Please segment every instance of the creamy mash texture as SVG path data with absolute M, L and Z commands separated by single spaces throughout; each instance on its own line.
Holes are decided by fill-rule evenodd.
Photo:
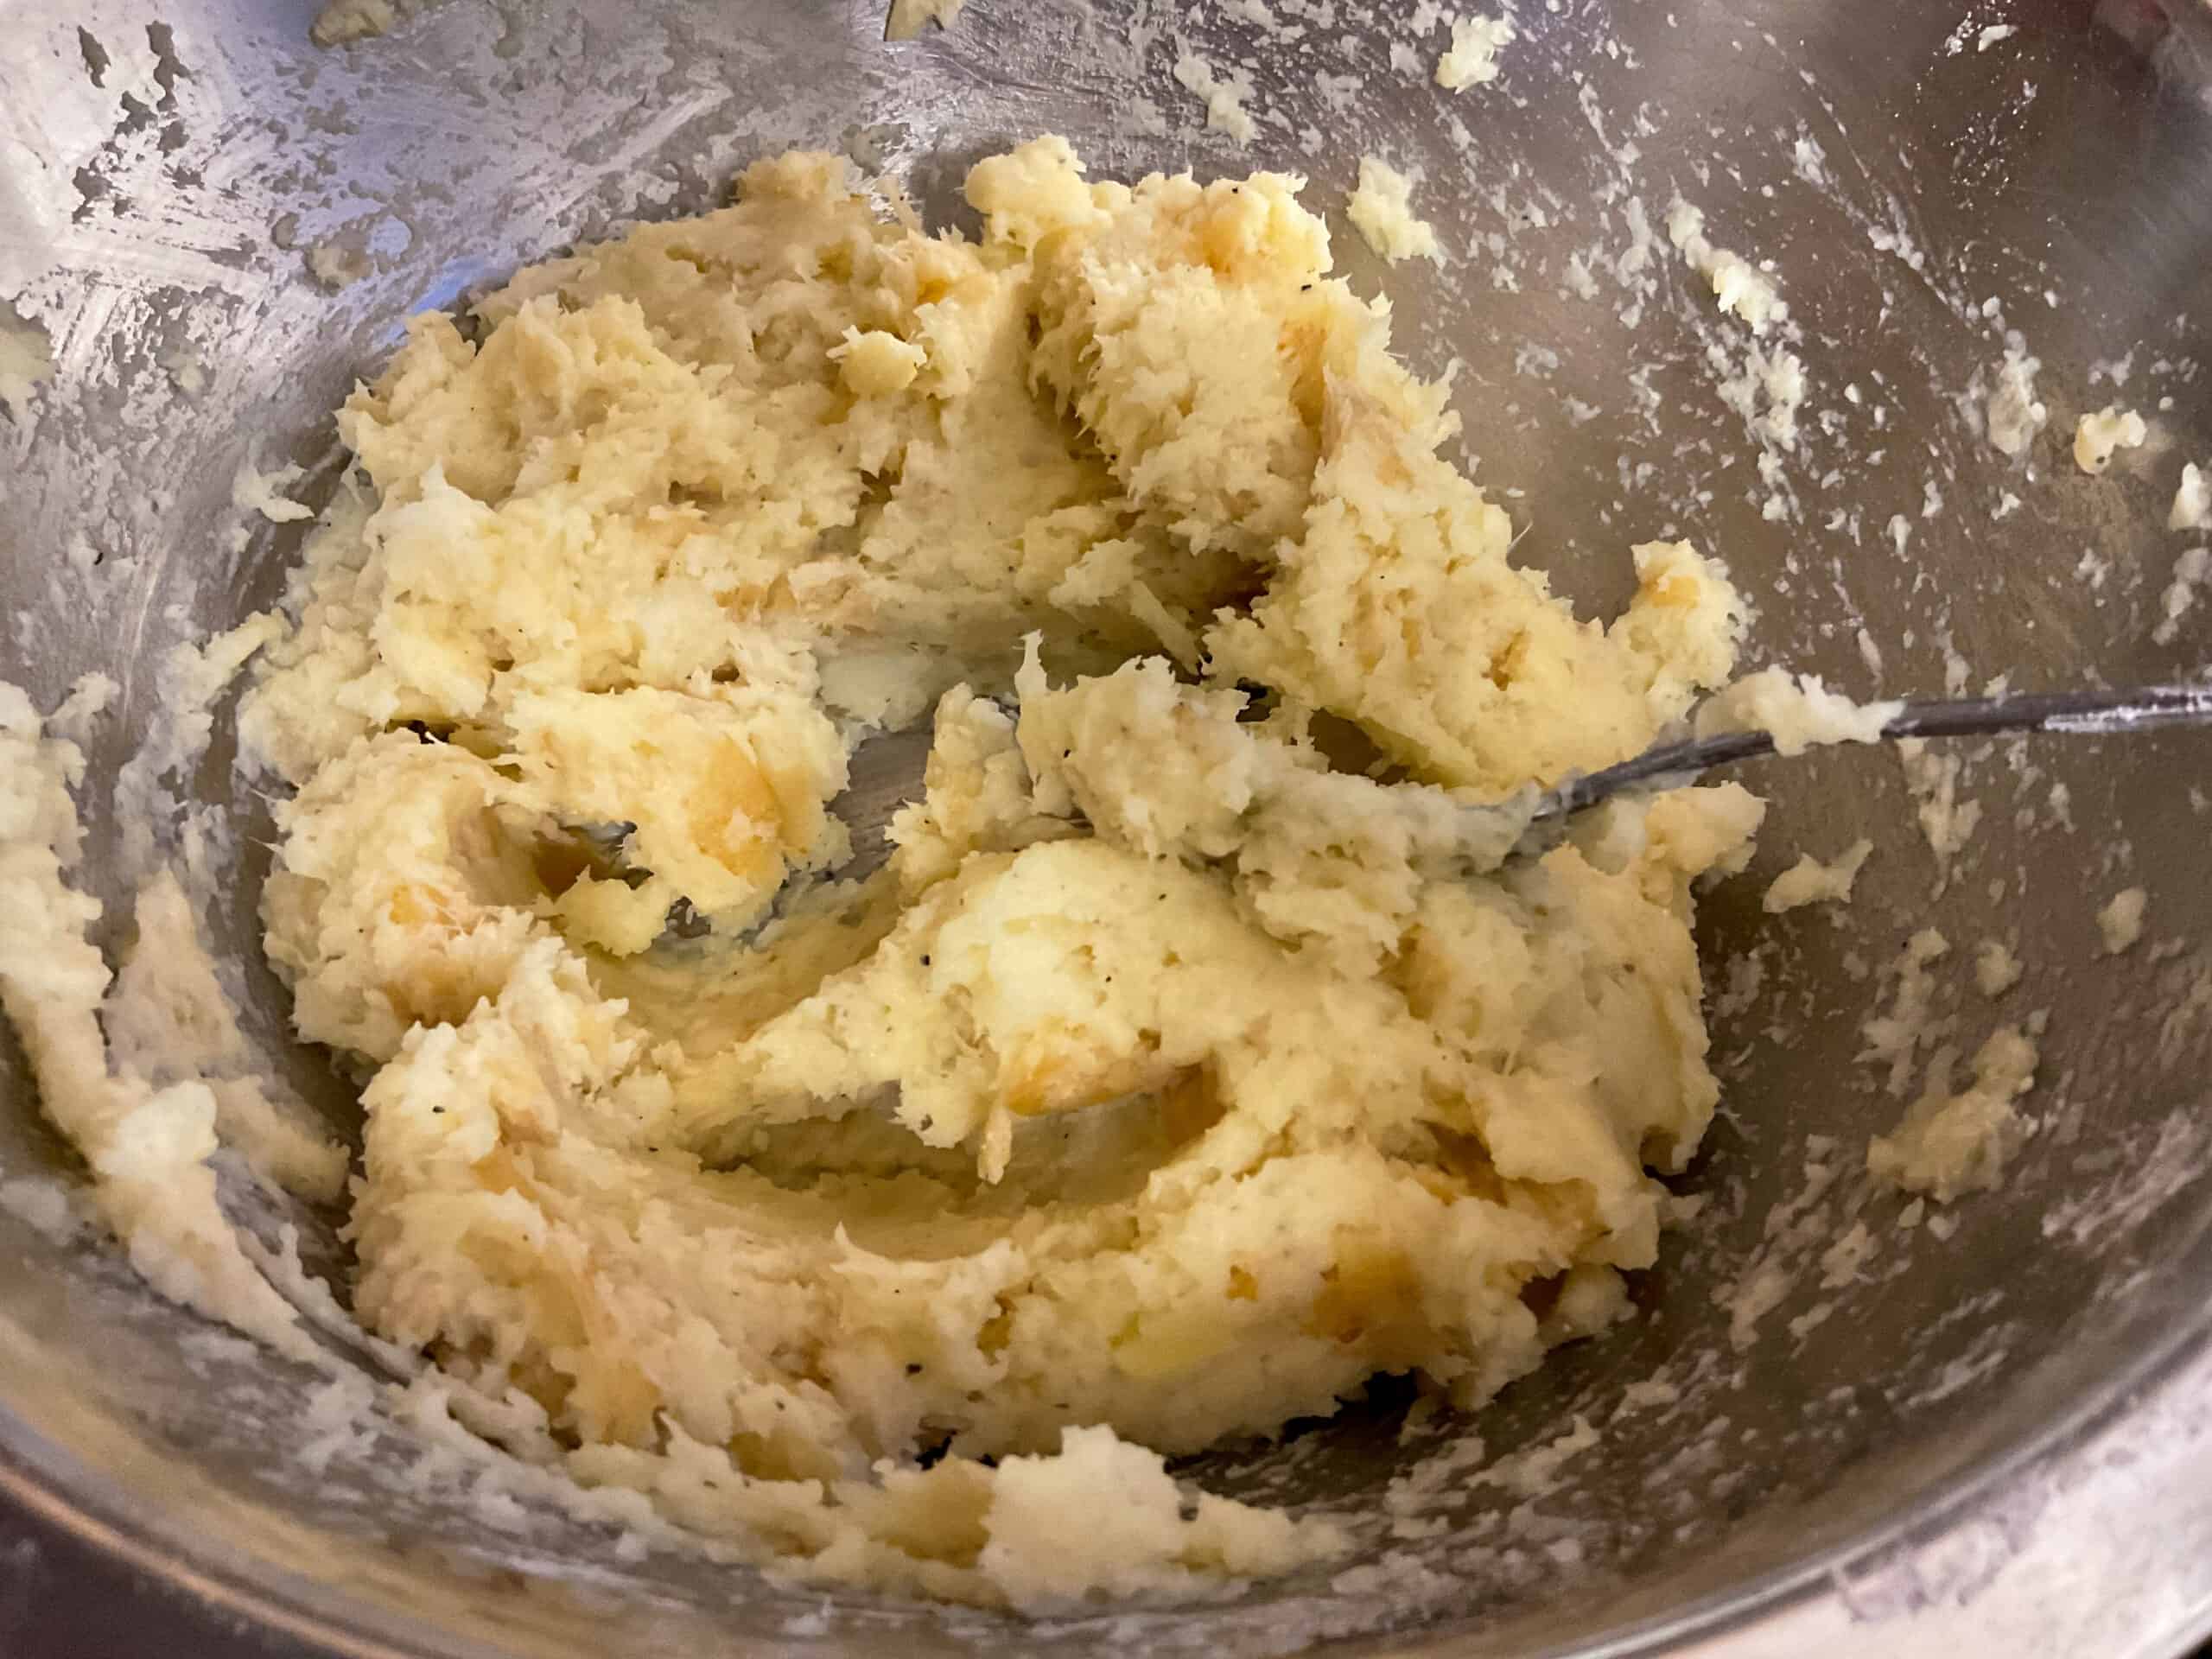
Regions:
M 1690 929 L 1694 878 L 1743 863 L 1761 805 L 1731 785 L 1603 808 L 1544 859 L 1471 879 L 1453 855 L 1459 806 L 1627 758 L 1732 671 L 1742 611 L 1722 569 L 1681 543 L 1635 548 L 1636 600 L 1609 626 L 1580 619 L 1508 556 L 1508 517 L 1439 453 L 1456 419 L 1390 353 L 1387 313 L 1332 277 L 1328 235 L 1287 177 L 1096 182 L 1050 137 L 974 168 L 981 240 L 927 232 L 824 155 L 790 153 L 750 168 L 732 206 L 528 270 L 463 318 L 432 315 L 339 415 L 356 474 L 318 532 L 240 715 L 244 741 L 289 785 L 264 908 L 268 957 L 293 988 L 298 1028 L 366 1077 L 365 1152 L 349 1189 L 358 1319 L 498 1402 L 508 1443 L 792 1574 L 1026 1608 L 1207 1587 L 1328 1559 L 1343 1543 L 1331 1522 L 1187 1492 L 1163 1459 L 1334 1411 L 1384 1372 L 1467 1408 L 1626 1311 L 1621 1273 L 1654 1262 L 1667 1193 L 1715 1107 Z M 4 970 L 71 929 L 66 747 L 4 707 L 0 734 L 31 778 L 0 973 L 46 1079 L 94 1098 L 72 1116 L 135 1250 L 231 1274 L 207 1193 L 180 1221 L 118 1148 L 156 1115 L 200 1147 L 225 1113 L 257 1127 L 281 1173 L 327 1191 L 331 1152 L 273 1121 L 249 1090 L 109 1081 L 88 1010 L 105 970 L 65 996 Z M 935 714 L 925 797 L 899 814 L 881 870 L 839 880 L 849 837 L 831 808 L 861 737 Z

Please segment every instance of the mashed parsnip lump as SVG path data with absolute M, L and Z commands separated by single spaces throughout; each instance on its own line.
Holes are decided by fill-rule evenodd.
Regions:
M 530 269 L 465 317 L 429 315 L 339 416 L 358 474 L 316 542 L 241 718 L 246 741 L 291 785 L 264 909 L 268 953 L 295 989 L 298 1029 L 365 1071 L 365 1158 L 351 1192 L 359 1319 L 489 1395 L 522 1402 L 575 1478 L 646 1493 L 665 1513 L 785 1572 L 1020 1607 L 1208 1584 L 1326 1559 L 1342 1541 L 1330 1523 L 1181 1493 L 1161 1459 L 1328 1413 L 1389 1372 L 1468 1408 L 1625 1310 L 1620 1273 L 1653 1262 L 1667 1195 L 1715 1105 L 1690 927 L 1692 880 L 1745 859 L 1760 804 L 1732 785 L 1606 809 L 1549 856 L 1475 879 L 1452 855 L 1459 806 L 1626 758 L 1731 671 L 1742 613 L 1722 570 L 1681 543 L 1634 548 L 1639 593 L 1610 626 L 1580 620 L 1508 556 L 1508 517 L 1439 452 L 1457 418 L 1391 355 L 1387 309 L 1332 277 L 1328 234 L 1287 176 L 1098 183 L 1051 137 L 976 165 L 966 186 L 982 235 L 930 234 L 824 155 L 790 153 L 751 167 L 732 206 Z M 864 880 L 832 880 L 849 839 L 830 807 L 862 736 L 935 715 L 925 797 L 896 817 L 890 862 Z

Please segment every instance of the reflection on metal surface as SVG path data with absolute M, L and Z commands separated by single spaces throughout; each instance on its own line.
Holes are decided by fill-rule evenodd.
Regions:
M 974 156 L 1043 128 L 1066 131 L 1098 170 L 1293 168 L 1335 213 L 1367 151 L 1408 172 L 1449 257 L 1382 272 L 1345 229 L 1338 245 L 1356 283 L 1390 293 L 1400 340 L 1429 373 L 1455 360 L 1465 446 L 1523 532 L 1517 552 L 1595 613 L 1622 596 L 1630 542 L 1684 534 L 1723 554 L 1759 607 L 1759 649 L 1856 691 L 1936 694 L 1947 682 L 2150 683 L 2190 677 L 2212 640 L 2202 610 L 2153 639 L 2179 539 L 2162 528 L 2179 461 L 2212 455 L 2206 359 L 2212 128 L 2199 102 L 2202 7 L 2011 0 L 1961 16 L 1916 0 L 1528 5 L 1495 84 L 1440 93 L 1398 8 L 1179 7 L 1157 0 L 970 0 L 952 29 L 886 45 L 877 0 L 448 0 L 346 47 L 315 48 L 301 0 L 19 0 L 0 31 L 0 300 L 46 340 L 54 370 L 0 411 L 0 667 L 49 705 L 92 667 L 124 682 L 120 714 L 90 752 L 93 868 L 124 897 L 108 790 L 156 720 L 161 653 L 276 599 L 303 528 L 241 518 L 231 486 L 241 464 L 304 466 L 311 500 L 335 484 L 330 410 L 397 338 L 400 320 L 622 219 L 704 208 L 743 160 L 794 142 L 842 148 L 944 216 Z M 1556 1440 L 1579 1414 L 1604 1434 L 1538 1502 L 1469 1485 L 1435 1536 L 1392 1538 L 1377 1494 L 1435 1446 L 1376 1409 L 1276 1448 L 1229 1448 L 1192 1468 L 1209 1484 L 1339 1505 L 1370 1541 L 1358 1571 L 1266 1587 L 1227 1605 L 1068 1624 L 1034 1638 L 1053 1651 L 1261 1652 L 1322 1633 L 1434 1653 L 2150 1653 L 2177 1649 L 2212 1596 L 2206 1142 L 2207 979 L 2195 944 L 2212 919 L 2187 792 L 2212 755 L 2180 733 L 2124 745 L 1961 752 L 1984 828 L 1941 882 L 1894 763 L 1864 749 L 1817 758 L 1777 791 L 1768 860 L 1878 839 L 1847 918 L 1764 917 L 1752 880 L 1709 895 L 1704 926 L 1728 1110 L 1692 1181 L 1707 1209 L 1643 1286 L 1646 1314 L 1511 1392 L 1475 1425 L 1494 1453 Z M 0 1207 L 0 1433 L 8 1488 L 120 1569 L 218 1599 L 243 1651 L 587 1655 L 759 1651 L 804 1637 L 830 1651 L 1003 1649 L 1017 1636 L 986 1615 L 831 1601 L 660 1548 L 635 1561 L 540 1498 L 501 1533 L 468 1500 L 480 1472 L 393 1423 L 296 1456 L 317 1382 L 152 1300 L 94 1240 L 53 1241 Z M 1853 1062 L 1884 960 L 1930 923 L 1955 944 L 2009 938 L 2030 969 L 2004 1016 L 2050 1007 L 2037 1128 L 2003 1189 L 1909 1230 L 1855 1162 L 1897 1109 Z M 1749 348 L 1652 226 L 1678 194 L 1702 208 L 1713 244 L 1775 263 L 1809 383 L 1796 447 L 1781 451 L 1723 395 Z M 289 1045 L 279 990 L 256 957 L 257 807 L 244 797 L 245 834 L 214 852 L 238 906 L 216 923 L 273 1065 L 343 1128 L 357 1109 L 321 1058 Z M 0 1045 L 0 1179 L 75 1176 L 32 1109 L 16 1052 Z M 2015 334 L 2050 419 L 2024 464 L 1989 448 L 1980 409 Z M 2153 442 L 2088 480 L 2063 457 L 2075 416 L 2117 399 L 2152 419 Z M 1184 52 L 1250 79 L 1255 140 L 1240 151 L 1172 73 Z M 2153 935 L 2186 948 L 2092 963 L 2096 905 L 2136 881 L 2154 894 Z M 297 1226 L 309 1266 L 343 1281 L 331 1217 L 253 1207 L 252 1227 Z M 1874 1248 L 1824 1286 L 1821 1248 L 1859 1221 Z M 1780 1289 L 1738 1350 L 1731 1313 L 1770 1268 Z M 1944 1010 L 1972 1042 L 1999 1014 L 1963 988 Z M 222 742 L 196 785 L 232 798 Z
M 2099 0 L 2095 17 L 2155 66 L 2163 80 L 2212 109 L 2212 4 L 2206 0 Z

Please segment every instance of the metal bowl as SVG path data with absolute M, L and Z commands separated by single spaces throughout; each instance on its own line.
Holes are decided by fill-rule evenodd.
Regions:
M 1595 611 L 1621 598 L 1628 542 L 1681 533 L 1724 555 L 1758 607 L 1758 653 L 1885 691 L 2177 677 L 2201 664 L 2212 605 L 2158 628 L 2184 538 L 2163 527 L 2182 461 L 2212 459 L 2212 145 L 2199 1 L 1857 0 L 1524 1 L 1497 82 L 1444 94 L 1402 6 L 973 0 L 950 31 L 885 43 L 881 0 L 462 0 L 400 12 L 383 36 L 318 47 L 312 0 L 18 0 L 0 37 L 0 318 L 46 336 L 56 372 L 0 421 L 0 667 L 47 705 L 93 667 L 125 687 L 85 786 L 92 879 L 111 902 L 127 893 L 111 790 L 158 717 L 162 652 L 275 601 L 300 537 L 233 504 L 240 464 L 303 466 L 310 500 L 337 473 L 329 410 L 394 343 L 402 320 L 624 219 L 702 209 L 747 158 L 793 143 L 844 148 L 957 221 L 958 180 L 975 156 L 1044 129 L 1066 132 L 1099 171 L 1294 169 L 1336 220 L 1363 152 L 1411 169 L 1448 257 L 1383 271 L 1346 229 L 1338 246 L 1356 284 L 1390 294 L 1402 349 L 1431 373 L 1456 360 L 1467 452 L 1525 529 L 1519 554 Z M 2174 1654 L 2212 1626 L 2212 1205 L 2202 839 L 2209 740 L 2189 734 L 1961 750 L 1981 829 L 1941 873 L 1891 753 L 1857 748 L 1752 772 L 1776 803 L 1759 865 L 1707 893 L 1700 921 L 1726 1104 L 1687 1187 L 1708 1201 L 1638 1288 L 1641 1318 L 1567 1353 L 1474 1420 L 1409 1436 L 1382 1400 L 1271 1447 L 1226 1449 L 1189 1469 L 1202 1482 L 1364 1516 L 1361 1560 L 1197 1608 L 1113 1610 L 1049 1625 L 787 1588 L 671 1550 L 629 1562 L 549 1499 L 494 1531 L 467 1499 L 477 1465 L 397 1422 L 301 1451 L 319 1381 L 154 1299 L 98 1236 L 48 1237 L 0 1205 L 0 1643 L 10 1651 L 570 1655 L 995 1650 L 1537 1654 Z M 1856 1053 L 1901 941 L 1932 924 L 1954 944 L 1938 995 L 1961 1039 L 2047 1007 L 2035 1131 L 1999 1187 L 1901 1227 L 1902 1198 L 1866 1180 L 1863 1147 L 1900 1109 Z M 1704 208 L 1715 242 L 1776 263 L 1813 385 L 1801 445 L 1774 483 L 1714 372 L 1745 341 L 1661 238 L 1643 304 L 1615 278 L 1635 196 L 1656 223 L 1677 191 Z M 209 920 L 272 1065 L 346 1128 L 358 1110 L 321 1055 L 293 1046 L 255 935 L 261 808 L 233 783 L 221 736 L 183 793 L 233 813 L 239 833 L 211 854 L 236 907 Z M 1579 1418 L 1601 1432 L 1535 1494 L 1463 1480 L 1433 1536 L 1391 1538 L 1378 1501 L 1392 1478 L 1473 1433 L 1499 1459 L 1558 1444 Z M 79 1180 L 9 1046 L 0 1054 L 0 1198 Z M 1997 454 L 1979 423 L 2009 327 L 2037 359 L 2050 424 L 2023 461 Z M 1763 876 L 1867 834 L 1878 846 L 1848 912 L 1761 912 Z M 2154 442 L 2093 480 L 2066 455 L 2075 416 L 2116 399 L 2154 418 Z M 1213 129 L 1173 68 L 1186 53 L 1249 83 L 1249 149 Z M 239 1186 L 242 1224 L 300 1229 L 308 1264 L 343 1288 L 334 1216 L 254 1206 Z M 2125 956 L 2100 955 L 2094 912 L 2116 888 L 2152 893 L 2150 935 Z M 1965 958 L 1988 938 L 2011 941 L 2027 977 L 1999 1004 L 1974 990 Z M 1823 1255 L 1855 1221 L 1867 1227 L 1864 1261 Z

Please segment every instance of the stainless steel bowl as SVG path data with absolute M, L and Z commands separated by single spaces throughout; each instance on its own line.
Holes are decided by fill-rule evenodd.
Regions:
M 299 463 L 326 492 L 337 467 L 328 412 L 419 311 L 624 218 L 702 208 L 746 158 L 795 143 L 846 148 L 946 214 L 973 157 L 1045 128 L 1067 132 L 1098 170 L 1292 168 L 1334 214 L 1364 150 L 1412 168 L 1452 257 L 1383 273 L 1347 231 L 1342 263 L 1394 298 L 1401 346 L 1430 372 L 1457 359 L 1467 449 L 1528 531 L 1520 551 L 1590 607 L 1619 599 L 1627 542 L 1679 532 L 1724 554 L 1759 607 L 1758 651 L 1870 690 L 1862 630 L 1890 690 L 1936 690 L 1952 659 L 2023 685 L 2177 677 L 2201 665 L 2212 605 L 2152 639 L 2177 553 L 2163 517 L 2183 460 L 2212 460 L 2212 139 L 2198 0 L 1524 0 L 1499 81 L 1450 96 L 1389 66 L 1404 7 L 974 0 L 951 31 L 886 45 L 881 0 L 448 0 L 350 47 L 311 44 L 312 0 L 16 0 L 0 30 L 0 298 L 50 339 L 58 372 L 0 431 L 0 669 L 48 702 L 92 667 L 126 687 L 86 785 L 95 881 L 124 897 L 111 790 L 156 717 L 161 652 L 275 600 L 302 530 L 246 518 L 232 503 L 238 465 Z M 1942 883 L 1890 755 L 1857 749 L 1755 775 L 1777 802 L 1758 873 L 1869 833 L 1879 846 L 1846 917 L 1762 915 L 1758 874 L 1708 894 L 1702 922 L 1727 1101 L 1692 1181 L 1708 1205 L 1641 1286 L 1642 1318 L 1567 1354 L 1467 1425 L 1497 1453 L 1554 1442 L 1580 1416 L 1604 1431 L 1538 1498 L 1475 1486 L 1439 1536 L 1376 1545 L 1360 1569 L 1261 1586 L 1232 1603 L 1028 1626 L 976 1613 L 798 1592 L 668 1552 L 623 1565 L 602 1533 L 543 1503 L 495 1535 L 397 1424 L 304 1461 L 294 1448 L 317 1380 L 156 1300 L 97 1237 L 54 1243 L 0 1206 L 0 1645 L 10 1651 L 602 1655 L 1007 1649 L 1522 1654 L 2176 1654 L 2212 1626 L 2212 1218 L 2202 815 L 2212 746 L 2182 735 L 1967 752 L 1984 827 Z M 1898 1110 L 1854 1057 L 1885 961 L 1929 923 L 1951 938 L 1959 1035 L 2048 1007 L 2036 1133 L 2002 1185 L 1911 1230 L 1858 1172 L 1864 1143 Z M 1630 192 L 1659 218 L 1677 189 L 1704 207 L 1716 242 L 1777 261 L 1815 388 L 1781 522 L 1705 356 L 1726 331 L 1663 241 L 1640 316 L 1609 277 L 1580 298 L 1569 256 L 1624 249 Z M 1226 1450 L 1192 1469 L 1204 1481 L 1374 1515 L 1385 1482 L 1433 1450 L 1377 1403 L 1279 1447 Z M 241 814 L 233 912 L 213 919 L 271 1063 L 343 1127 L 357 1110 L 320 1055 L 293 1046 L 251 924 L 264 860 L 221 741 L 190 789 Z M 2037 359 L 2051 422 L 2025 467 L 1981 440 L 1967 390 L 2001 359 L 2008 324 Z M 0 1179 L 76 1179 L 10 1046 L 0 1050 Z M 2116 397 L 2156 416 L 2158 443 L 2091 480 L 2065 457 L 2074 416 Z M 1211 130 L 1172 70 L 1184 51 L 1250 76 L 1251 149 Z M 2151 938 L 2124 957 L 2096 954 L 2095 908 L 2135 881 L 2153 894 Z M 1968 988 L 1962 958 L 1987 937 L 2012 938 L 2029 973 L 2001 1008 Z M 333 1216 L 244 1207 L 246 1225 L 300 1228 L 310 1265 L 344 1282 Z M 1873 1241 L 1865 1265 L 1824 1287 L 1821 1252 L 1855 1219 Z M 361 257 L 367 274 L 334 291 L 309 270 L 315 245 Z M 1628 1390 L 1656 1371 L 1680 1391 L 1670 1405 Z M 1741 1294 L 1764 1281 L 1784 1294 L 1756 1318 Z

